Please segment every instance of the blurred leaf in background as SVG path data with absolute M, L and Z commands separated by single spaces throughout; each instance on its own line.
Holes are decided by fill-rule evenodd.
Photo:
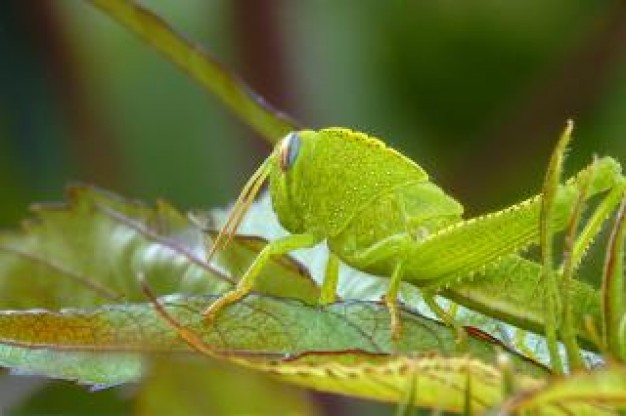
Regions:
M 242 75 L 254 89 L 279 108 L 297 116 L 307 127 L 348 126 L 381 136 L 413 157 L 466 202 L 471 213 L 500 206 L 537 188 L 542 167 L 565 117 L 574 117 L 578 125 L 571 164 L 579 166 L 594 152 L 616 156 L 626 153 L 623 135 L 624 69 L 626 12 L 622 3 L 552 0 L 539 4 L 485 1 L 469 5 L 450 2 L 396 2 L 392 6 L 373 1 L 360 2 L 357 14 L 352 3 L 314 3 L 219 1 L 186 1 L 185 6 L 161 0 L 143 2 Z M 268 149 L 182 73 L 105 16 L 82 2 L 64 0 L 57 2 L 9 2 L 2 6 L 2 77 L 0 81 L 2 180 L 18 205 L 55 196 L 69 179 L 88 181 L 149 200 L 162 194 L 184 206 L 212 206 L 225 203 Z M 7 201 L 2 213 L 2 224 L 10 225 L 19 217 Z

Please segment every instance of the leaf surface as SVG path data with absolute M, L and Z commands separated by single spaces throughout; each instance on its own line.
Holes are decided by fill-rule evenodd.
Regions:
M 0 234 L 0 307 L 7 309 L 41 307 L 53 309 L 64 307 L 86 307 L 130 301 L 145 301 L 146 297 L 141 291 L 136 278 L 138 273 L 148 276 L 152 287 L 159 294 L 180 293 L 219 294 L 231 287 L 237 279 L 229 276 L 224 269 L 206 263 L 206 236 L 203 230 L 170 205 L 160 200 L 155 207 L 125 200 L 115 195 L 88 186 L 75 186 L 68 189 L 68 202 L 64 204 L 45 204 L 32 206 L 36 217 L 24 223 L 23 232 L 5 232 Z M 257 290 L 274 295 L 287 295 L 312 302 L 319 296 L 319 289 L 304 269 L 286 257 L 274 258 L 261 278 Z M 252 238 L 240 238 L 231 245 L 231 250 L 239 256 L 228 262 L 231 270 L 240 270 L 252 257 L 263 241 Z
M 468 328 L 467 344 L 459 344 L 455 333 L 440 323 L 404 309 L 402 338 L 395 343 L 390 337 L 389 314 L 381 303 L 374 301 L 345 300 L 323 307 L 315 306 L 319 288 L 300 264 L 286 256 L 274 258 L 261 277 L 256 293 L 225 309 L 211 326 L 204 323 L 201 311 L 237 280 L 229 275 L 240 275 L 266 242 L 258 237 L 238 236 L 212 266 L 206 263 L 207 234 L 199 225 L 162 201 L 154 207 L 125 200 L 105 192 L 84 186 L 71 188 L 67 205 L 35 207 L 36 219 L 28 223 L 23 232 L 0 234 L 0 301 L 4 312 L 0 312 L 0 364 L 17 373 L 38 374 L 101 387 L 143 380 L 155 363 L 177 354 L 189 355 L 194 352 L 148 300 L 137 284 L 136 273 L 142 272 L 169 315 L 197 336 L 215 358 L 306 387 L 395 403 L 412 396 L 414 405 L 444 410 L 480 412 L 502 403 L 502 375 L 495 364 L 498 351 L 508 351 L 517 374 L 516 383 L 523 392 L 539 388 L 547 374 L 546 368 L 513 352 L 497 340 L 476 328 Z M 148 378 L 142 383 L 155 383 L 154 389 L 168 382 Z M 156 404 L 144 402 L 145 410 Z
M 362 373 L 363 377 L 381 365 L 381 375 L 388 364 L 408 357 L 419 358 L 424 365 L 442 366 L 450 360 L 449 372 L 460 371 L 455 363 L 473 356 L 473 361 L 491 369 L 491 374 L 499 374 L 492 366 L 496 355 L 493 340 L 483 336 L 470 336 L 466 348 L 460 348 L 452 331 L 439 323 L 405 311 L 403 337 L 395 344 L 390 338 L 388 313 L 382 305 L 372 302 L 342 302 L 322 308 L 309 306 L 299 301 L 258 295 L 253 295 L 223 311 L 213 326 L 207 327 L 200 313 L 213 298 L 194 296 L 171 295 L 160 300 L 168 313 L 195 333 L 224 360 L 274 374 L 287 380 L 323 390 L 355 394 L 381 400 L 393 400 L 392 396 L 367 387 L 370 382 L 357 376 L 354 380 L 340 383 L 325 368 L 359 368 L 366 363 L 374 367 Z M 54 312 L 39 310 L 0 313 L 0 364 L 24 372 L 71 379 L 90 384 L 109 385 L 138 380 L 145 371 L 146 357 L 151 354 L 191 352 L 190 348 L 155 310 L 151 303 L 99 307 L 91 311 L 71 309 Z M 542 376 L 547 373 L 544 368 L 517 355 L 511 356 L 521 377 Z M 398 394 L 403 393 L 406 380 L 399 376 L 388 381 Z M 478 380 L 474 391 L 482 392 Z M 305 376 L 308 370 L 313 377 Z

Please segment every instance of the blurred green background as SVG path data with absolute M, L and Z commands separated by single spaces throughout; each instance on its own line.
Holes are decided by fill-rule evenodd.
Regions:
M 436 181 L 465 204 L 470 215 L 502 207 L 538 191 L 551 149 L 566 119 L 573 116 L 577 125 L 568 163 L 570 173 L 589 161 L 593 154 L 610 155 L 624 162 L 626 151 L 626 6 L 622 1 L 547 0 L 542 2 L 483 0 L 474 2 L 403 0 L 383 2 L 372 0 L 298 2 L 261 0 L 253 2 L 242 0 L 148 0 L 142 2 L 234 70 L 268 101 L 310 127 L 345 126 L 381 137 L 425 167 Z M 230 202 L 256 166 L 271 148 L 190 79 L 110 19 L 80 0 L 2 1 L 0 11 L 0 228 L 15 228 L 31 201 L 62 200 L 64 186 L 71 181 L 91 182 L 130 197 L 151 201 L 161 196 L 180 208 L 210 208 Z M 390 414 L 394 410 L 323 396 L 322 407 L 333 413 Z M 70 389 L 83 400 L 97 401 L 101 395 L 117 397 L 116 389 L 93 395 Z M 110 412 L 130 412 L 128 402 Z

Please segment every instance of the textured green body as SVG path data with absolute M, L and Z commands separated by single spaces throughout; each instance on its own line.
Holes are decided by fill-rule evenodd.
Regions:
M 346 129 L 332 128 L 318 131 L 303 131 L 298 133 L 301 143 L 297 158 L 288 171 L 282 171 L 275 153 L 270 170 L 270 190 L 274 208 L 282 225 L 293 234 L 314 234 L 320 241 L 326 239 L 331 251 L 345 262 L 358 269 L 382 276 L 389 276 L 400 260 L 404 262 L 403 279 L 421 286 L 441 286 L 483 271 L 489 265 L 538 241 L 541 198 L 537 196 L 505 210 L 466 221 L 462 220 L 463 207 L 431 182 L 422 168 L 379 140 Z M 603 158 L 597 162 L 587 191 L 588 197 L 615 188 L 617 180 L 623 182 L 619 164 L 611 158 Z M 564 229 L 579 191 L 578 178 L 571 178 L 557 193 L 553 222 L 556 229 Z
M 401 280 L 424 288 L 424 300 L 437 316 L 457 329 L 458 334 L 463 332 L 434 300 L 433 293 L 440 292 L 462 304 L 495 317 L 506 316 L 530 329 L 539 329 L 547 312 L 536 289 L 545 288 L 542 276 L 543 267 L 516 254 L 540 240 L 540 223 L 554 232 L 566 229 L 576 207 L 599 194 L 604 194 L 581 231 L 569 256 L 575 268 L 606 219 L 624 197 L 626 182 L 618 162 L 610 158 L 598 159 L 561 186 L 556 180 L 546 201 L 550 201 L 549 215 L 545 221 L 540 221 L 544 199 L 539 195 L 500 211 L 466 220 L 462 218 L 463 207 L 430 181 L 426 172 L 411 160 L 374 138 L 345 129 L 332 128 L 316 131 L 307 130 L 288 134 L 247 183 L 211 252 L 229 235 L 233 234 L 263 181 L 269 176 L 272 202 L 280 223 L 291 233 L 266 245 L 249 267 L 235 288 L 210 305 L 203 314 L 209 320 L 222 309 L 250 293 L 260 272 L 270 257 L 313 246 L 325 240 L 331 252 L 320 294 L 319 304 L 328 304 L 336 299 L 339 260 L 363 271 L 391 279 L 384 299 L 390 313 L 392 338 L 399 339 L 401 326 L 397 298 Z M 583 283 L 575 281 L 569 286 L 578 316 L 599 316 L 597 292 Z M 586 337 L 586 331 L 580 325 L 576 330 L 579 337 Z M 474 275 L 481 281 L 475 285 L 467 283 Z M 569 128 L 562 137 L 569 138 Z M 557 146 L 557 156 L 564 151 Z
M 396 259 L 377 264 L 365 265 L 357 260 L 358 254 L 390 237 L 402 235 L 413 241 L 418 241 L 445 226 L 461 220 L 462 206 L 429 181 L 428 176 L 421 167 L 377 139 L 345 129 L 332 128 L 318 131 L 304 131 L 298 133 L 302 143 L 298 157 L 292 168 L 285 175 L 275 160 L 270 176 L 270 189 L 274 208 L 282 225 L 292 233 L 313 233 L 321 239 L 327 239 L 330 249 L 348 264 L 372 273 L 389 274 Z
M 398 188 L 405 188 L 428 183 L 428 176 L 418 165 L 398 152 L 385 146 L 381 141 L 349 130 L 336 128 L 318 131 L 304 131 L 297 133 L 302 142 L 295 164 L 285 174 L 281 169 L 275 156 L 270 176 L 270 189 L 275 210 L 281 223 L 292 233 L 312 233 L 324 238 L 334 238 L 344 230 L 355 216 L 367 214 L 367 207 L 372 205 L 383 196 Z M 399 223 L 387 224 L 383 216 L 375 219 L 383 229 L 391 226 L 390 233 L 398 232 Z M 387 206 L 395 211 L 400 207 L 394 206 Z

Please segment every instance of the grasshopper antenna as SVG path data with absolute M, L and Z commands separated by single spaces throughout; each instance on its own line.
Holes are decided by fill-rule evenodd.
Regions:
M 207 263 L 209 263 L 216 252 L 221 249 L 225 249 L 231 241 L 245 215 L 263 184 L 269 173 L 269 164 L 270 158 L 267 158 L 247 182 L 241 192 L 226 222 L 214 242 L 207 256 Z

